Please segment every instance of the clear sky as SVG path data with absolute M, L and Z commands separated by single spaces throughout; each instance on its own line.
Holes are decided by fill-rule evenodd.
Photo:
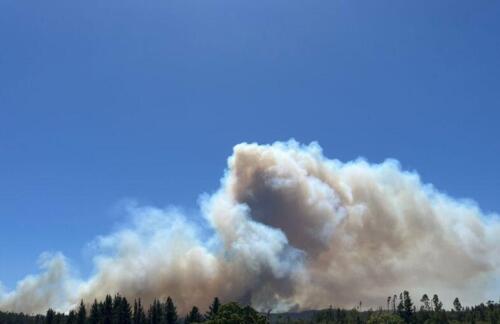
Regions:
M 43 251 L 61 251 L 86 272 L 90 262 L 84 246 L 98 235 L 109 233 L 122 217 L 115 206 L 126 198 L 157 206 L 177 205 L 195 211 L 198 194 L 216 189 L 233 145 L 243 141 L 266 143 L 294 138 L 301 142 L 319 141 L 327 156 L 345 161 L 362 156 L 375 163 L 391 157 L 400 160 L 404 169 L 417 170 L 424 180 L 456 198 L 472 198 L 487 212 L 500 212 L 500 1 L 418 0 L 411 1 L 307 0 L 240 1 L 236 0 L 175 0 L 37 1 L 1 0 L 0 13 L 0 279 L 9 289 L 26 274 L 36 271 L 36 257 Z

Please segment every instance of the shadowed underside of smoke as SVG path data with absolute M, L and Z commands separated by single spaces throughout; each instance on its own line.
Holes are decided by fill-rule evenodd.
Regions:
M 172 296 L 183 313 L 194 304 L 205 308 L 215 295 L 224 301 L 235 300 L 250 304 L 262 310 L 281 310 L 325 307 L 331 305 L 351 307 L 360 301 L 369 306 L 384 305 L 385 297 L 406 288 L 416 295 L 437 292 L 445 301 L 459 295 L 467 304 L 485 299 L 486 286 L 499 276 L 495 269 L 500 263 L 500 223 L 495 215 L 483 215 L 474 203 L 455 200 L 422 183 L 417 174 L 402 171 L 398 163 L 392 160 L 374 165 L 361 160 L 345 163 L 325 158 L 318 144 L 304 146 L 292 141 L 272 145 L 238 144 L 228 162 L 228 167 L 218 192 L 201 198 L 202 221 L 192 222 L 174 209 L 164 210 L 152 207 L 130 207 L 133 223 L 110 235 L 98 238 L 94 273 L 88 280 L 74 276 L 62 254 L 44 255 L 41 261 L 42 271 L 39 275 L 25 277 L 13 291 L 0 293 L 0 309 L 29 312 L 43 312 L 49 307 L 66 311 L 82 298 L 87 301 L 102 298 L 108 293 L 119 293 L 131 299 L 139 297 L 150 303 L 154 297 Z M 210 234 L 206 232 L 200 224 L 209 226 Z

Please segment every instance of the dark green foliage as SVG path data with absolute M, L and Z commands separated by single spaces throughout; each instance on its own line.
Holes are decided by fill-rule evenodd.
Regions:
M 53 324 L 55 321 L 55 314 L 54 310 L 50 309 L 49 309 L 46 314 L 45 324 Z
M 86 322 L 86 308 L 82 300 L 80 304 L 78 309 L 76 323 L 79 324 L 85 324 Z
M 404 291 L 403 294 L 403 312 L 401 317 L 403 318 L 406 323 L 410 323 L 412 321 L 414 312 L 413 305 L 413 303 L 411 299 L 408 291 Z
M 144 324 L 148 321 L 146 321 L 146 316 L 143 307 L 141 303 L 141 299 L 139 299 L 134 301 L 133 324 Z
M 165 306 L 165 323 L 168 324 L 175 324 L 177 321 L 177 317 L 178 319 L 176 308 L 170 296 L 169 296 L 166 301 Z
M 56 313 L 55 317 L 54 322 L 58 324 L 63 324 L 65 322 L 65 318 L 64 314 L 60 313 Z
M 113 303 L 113 323 L 120 324 L 131 324 L 132 322 L 132 317 L 130 305 L 125 297 L 121 297 L 118 293 L 114 298 Z
M 4 312 L 0 311 L 0 323 L 3 324 L 42 324 L 46 323 L 46 316 L 42 315 L 29 315 L 21 313 Z
M 209 307 L 209 311 L 207 313 L 206 318 L 209 319 L 213 319 L 218 312 L 221 304 L 218 298 L 219 297 L 215 297 L 212 303 Z
M 148 322 L 151 324 L 160 324 L 163 316 L 163 308 L 159 300 L 155 299 L 149 309 L 148 314 Z
M 204 318 L 200 312 L 198 308 L 199 307 L 193 306 L 192 310 L 189 312 L 184 321 L 185 324 L 195 323 L 199 323 L 203 322 Z
M 260 314 L 249 306 L 242 307 L 237 303 L 233 302 L 220 306 L 219 310 L 215 316 L 211 319 L 204 323 L 217 324 L 264 324 L 268 323 L 266 317 Z
M 428 318 L 427 323 L 448 323 L 447 313 L 443 310 L 443 305 L 439 298 L 437 294 L 434 294 L 433 298 L 432 299 L 433 311 L 430 315 L 429 320 Z
M 348 314 L 349 311 L 344 310 L 339 308 L 339 309 L 334 310 L 331 305 L 327 310 L 321 311 L 316 314 L 313 318 L 313 322 L 318 323 L 345 323 L 347 322 Z
M 457 312 L 461 312 L 462 310 L 462 306 L 458 298 L 459 297 L 455 298 L 454 303 L 453 301 L 454 309 Z
M 318 322 L 333 323 L 336 319 L 336 317 L 341 317 L 335 314 L 341 314 L 339 313 L 335 313 L 335 312 L 332 307 L 332 305 L 331 304 L 327 311 L 323 311 L 316 315 L 315 320 Z M 336 310 L 339 311 L 341 310 Z
M 92 324 L 97 324 L 99 323 L 100 315 L 99 304 L 98 306 L 97 300 L 94 300 L 94 302 L 91 307 L 89 319 L 89 323 Z
M 431 311 L 430 300 L 427 294 L 424 294 L 421 299 L 420 301 L 423 305 L 421 306 L 421 310 L 426 311 Z
M 358 306 L 351 310 L 339 309 L 334 309 L 331 307 L 325 310 L 319 311 L 315 311 L 315 314 L 312 316 L 310 321 L 305 321 L 303 318 L 302 321 L 292 321 L 291 323 L 311 323 L 345 324 L 349 324 L 366 323 L 369 317 L 372 315 L 373 311 L 369 310 L 365 312 L 358 311 L 359 303 Z M 289 321 L 281 322 L 282 323 L 289 323 Z
M 403 299 L 403 295 L 404 294 L 400 293 L 399 298 L 399 302 L 397 308 L 397 313 L 401 315 L 403 313 L 404 309 Z
M 76 324 L 77 316 L 76 317 L 76 312 L 73 310 L 71 310 L 68 314 L 68 315 L 65 322 L 67 323 L 65 324 Z
M 432 299 L 433 307 L 435 312 L 438 312 L 442 310 L 442 306 L 443 306 L 442 302 L 440 301 L 438 296 L 439 295 L 435 294 Z
M 367 324 L 402 324 L 405 322 L 398 316 L 393 314 L 382 312 L 377 312 L 379 313 L 375 313 L 370 316 L 367 322 Z
M 101 306 L 101 321 L 99 321 L 103 324 L 113 324 L 113 300 L 111 296 L 107 295 L 105 298 L 104 302 Z

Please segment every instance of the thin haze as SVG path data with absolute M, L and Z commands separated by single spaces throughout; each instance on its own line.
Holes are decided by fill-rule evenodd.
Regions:
M 119 293 L 131 299 L 139 297 L 150 303 L 154 297 L 172 296 L 183 313 L 192 305 L 206 306 L 215 295 L 225 301 L 234 300 L 250 304 L 261 310 L 280 310 L 322 308 L 331 305 L 351 307 L 361 300 L 365 305 L 375 307 L 384 303 L 385 297 L 406 288 L 415 294 L 438 293 L 445 302 L 459 295 L 466 305 L 500 294 L 487 288 L 499 277 L 500 255 L 500 221 L 497 215 L 485 215 L 473 202 L 456 200 L 421 182 L 418 174 L 404 171 L 395 159 L 372 165 L 362 159 L 344 163 L 326 158 L 318 144 L 302 145 L 294 141 L 264 145 L 242 143 L 235 146 L 219 189 L 211 195 L 204 195 L 200 200 L 201 213 L 212 233 L 211 237 L 202 236 L 200 228 L 175 209 L 164 210 L 149 206 L 129 206 L 134 222 L 125 228 L 96 240 L 99 251 L 94 257 L 95 271 L 89 279 L 78 278 L 62 254 L 43 255 L 41 259 L 42 273 L 22 279 L 14 290 L 0 294 L 0 309 L 27 312 L 42 312 L 49 307 L 67 311 L 81 299 L 89 301 L 109 294 Z

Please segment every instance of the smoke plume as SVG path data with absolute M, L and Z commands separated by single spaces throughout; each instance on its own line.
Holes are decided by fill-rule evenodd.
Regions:
M 242 143 L 235 147 L 218 191 L 200 198 L 201 220 L 193 221 L 178 210 L 131 206 L 132 224 L 114 233 L 97 239 L 93 274 L 88 278 L 75 277 L 62 254 L 42 255 L 40 275 L 25 277 L 13 291 L 0 291 L 0 310 L 43 312 L 49 307 L 65 311 L 83 299 L 89 302 L 109 294 L 119 293 L 131 299 L 141 297 L 146 303 L 157 297 L 172 296 L 182 313 L 195 304 L 205 309 L 215 295 L 225 301 L 234 300 L 250 304 L 259 309 L 279 311 L 291 309 L 323 308 L 329 305 L 352 307 L 360 301 L 367 306 L 383 306 L 388 296 L 407 288 L 416 298 L 424 293 L 438 293 L 442 300 L 450 301 L 457 295 L 467 304 L 482 301 L 488 292 L 488 286 L 499 278 L 500 252 L 500 222 L 497 215 L 486 215 L 472 202 L 452 199 L 427 184 L 423 184 L 416 173 L 403 171 L 397 161 L 389 160 L 379 164 L 370 164 L 363 160 L 344 163 L 324 157 L 320 147 L 314 143 L 306 146 L 291 141 L 264 145 Z

